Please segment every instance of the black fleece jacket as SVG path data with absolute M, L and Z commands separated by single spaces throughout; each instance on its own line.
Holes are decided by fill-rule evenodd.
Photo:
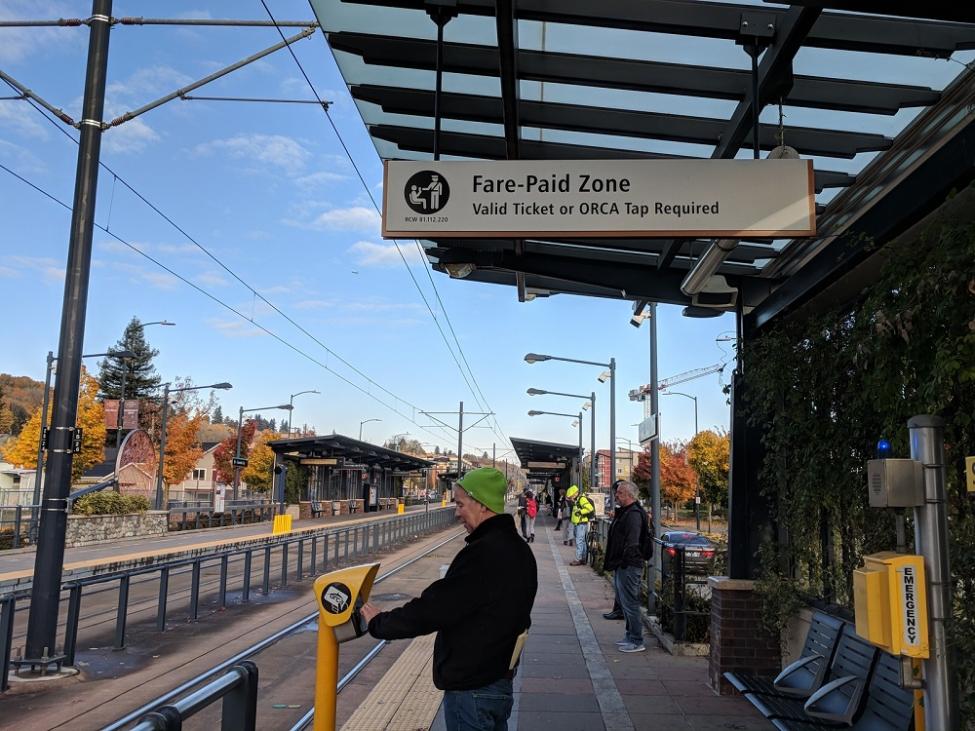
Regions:
M 629 506 L 618 508 L 615 513 L 614 518 L 609 528 L 604 563 L 604 570 L 614 570 L 622 566 L 631 567 L 641 566 L 643 561 L 640 551 L 640 539 L 644 523 L 647 519 L 645 512 L 638 502 L 633 502 Z
M 369 632 L 374 638 L 390 640 L 414 637 L 437 631 L 433 660 L 433 677 L 436 687 L 443 690 L 469 690 L 485 686 L 505 677 L 517 636 L 530 626 L 530 615 L 537 589 L 537 569 L 532 551 L 517 532 L 512 515 L 502 514 L 486 519 L 465 539 L 467 544 L 455 557 L 444 578 L 431 584 L 417 597 L 401 607 L 376 615 L 369 624 Z

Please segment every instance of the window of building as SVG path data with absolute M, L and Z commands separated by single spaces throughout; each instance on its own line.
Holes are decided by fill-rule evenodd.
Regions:
M 193 469 L 193 473 L 192 480 L 202 481 L 206 479 L 206 469 Z

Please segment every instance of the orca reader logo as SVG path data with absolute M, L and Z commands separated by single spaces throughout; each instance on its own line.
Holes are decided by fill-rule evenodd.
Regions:
M 418 214 L 425 215 L 437 213 L 445 207 L 449 199 L 450 189 L 446 179 L 441 173 L 430 171 L 421 171 L 410 177 L 406 184 L 404 191 L 404 196 L 409 207 Z

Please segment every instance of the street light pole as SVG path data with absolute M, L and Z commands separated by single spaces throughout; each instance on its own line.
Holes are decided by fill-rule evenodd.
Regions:
M 383 421 L 378 418 L 371 418 L 359 422 L 359 441 L 362 441 L 362 428 L 365 423 L 376 421 Z
M 699 432 L 698 423 L 698 397 L 686 393 L 669 391 L 671 392 L 664 392 L 663 395 L 677 395 L 692 399 L 694 406 L 694 422 L 695 424 L 694 431 L 695 439 Z M 701 500 L 700 492 L 699 477 L 695 471 L 696 480 L 695 489 L 695 512 L 696 530 L 700 531 L 700 498 Z
M 194 390 L 215 389 L 226 390 L 232 388 L 231 384 L 225 382 L 203 386 L 193 386 L 170 389 L 171 384 L 167 382 L 164 386 L 162 405 L 159 462 L 156 477 L 156 483 L 154 505 L 155 510 L 162 510 L 164 494 L 163 485 L 165 451 L 167 438 L 167 429 L 169 398 L 169 394 Z
M 317 390 L 307 390 L 299 392 L 289 395 L 289 434 L 291 429 L 295 426 L 293 416 L 293 399 L 297 396 L 312 393 L 317 394 L 321 393 Z
M 239 414 L 234 462 L 238 462 L 241 457 L 241 438 L 243 426 L 243 414 L 277 409 L 285 410 L 289 412 L 289 422 L 293 407 L 290 403 L 272 406 L 246 409 L 240 406 Z M 240 481 L 240 475 L 241 469 L 238 464 L 234 464 L 233 500 L 237 500 Z

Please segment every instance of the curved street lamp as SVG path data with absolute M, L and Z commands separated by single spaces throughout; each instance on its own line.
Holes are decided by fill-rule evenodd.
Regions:
M 379 418 L 371 418 L 359 422 L 359 441 L 362 441 L 362 428 L 365 423 L 374 422 L 379 422 L 383 420 Z
M 294 426 L 293 411 L 293 399 L 297 396 L 305 394 L 320 394 L 321 392 L 317 390 L 305 390 L 289 395 L 289 404 L 290 408 L 289 413 L 289 435 Z
M 237 431 L 236 447 L 234 461 L 234 470 L 233 499 L 237 500 L 240 480 L 240 468 L 241 457 L 240 453 L 241 445 L 241 439 L 243 424 L 243 414 L 268 410 L 279 409 L 289 411 L 289 415 L 293 408 L 293 406 L 289 404 L 281 404 L 281 405 L 244 409 L 242 406 L 239 410 L 239 415 Z
M 579 457 L 578 474 L 580 485 L 582 481 L 583 440 L 582 442 L 582 414 L 581 410 L 578 414 L 569 414 L 558 412 L 531 410 L 527 412 L 529 416 L 550 415 L 565 417 L 577 420 L 573 422 L 573 426 L 578 426 L 579 440 Z

